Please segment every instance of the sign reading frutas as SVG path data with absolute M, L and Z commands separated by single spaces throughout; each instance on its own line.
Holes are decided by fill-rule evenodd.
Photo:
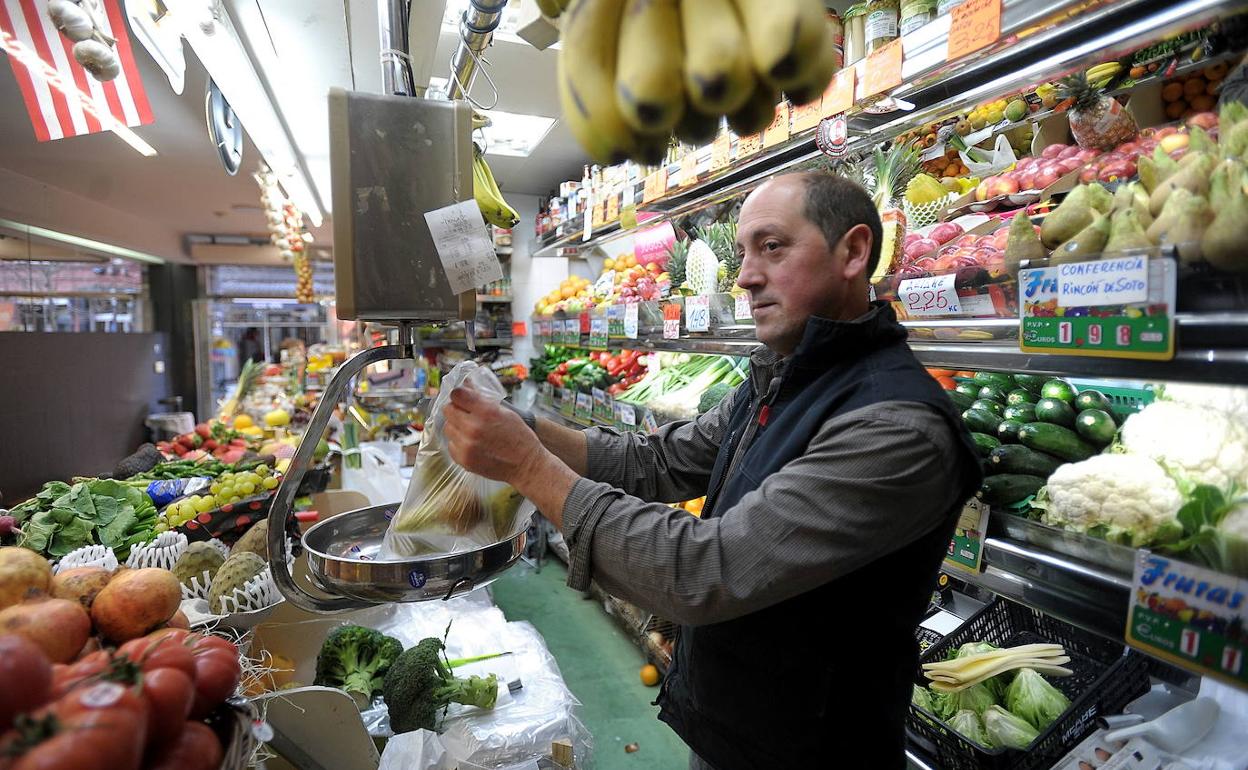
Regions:
M 487 230 L 475 200 L 469 200 L 424 213 L 436 249 L 453 293 L 459 294 L 504 278 L 492 239 Z

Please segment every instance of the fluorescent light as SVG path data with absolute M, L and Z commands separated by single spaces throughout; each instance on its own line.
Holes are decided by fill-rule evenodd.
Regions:
M 24 224 L 0 218 L 0 228 L 8 229 L 31 236 L 39 237 L 127 259 L 154 264 L 164 264 L 166 260 L 157 256 L 106 243 L 43 228 Z
M 165 73 L 174 92 L 179 95 L 183 93 L 185 76 L 185 62 L 180 33 L 173 18 L 158 0 L 125 0 L 125 8 L 131 27 L 139 41 Z
M 64 80 L 59 72 L 13 36 L 4 30 L 0 30 L 0 48 L 24 66 L 31 75 L 44 81 L 51 87 L 61 92 L 68 98 L 77 100 L 85 112 L 93 116 L 112 132 L 145 157 L 154 157 L 158 153 L 128 127 L 116 119 L 108 109 L 98 108 L 93 98 L 79 89 L 75 84 Z
M 483 135 L 486 155 L 517 157 L 528 157 L 544 139 L 555 122 L 555 118 L 527 114 L 513 113 L 500 110 L 491 110 L 480 113 L 490 119 L 490 125 L 480 130 Z M 430 78 L 428 98 L 445 98 L 448 86 L 448 80 L 443 78 Z

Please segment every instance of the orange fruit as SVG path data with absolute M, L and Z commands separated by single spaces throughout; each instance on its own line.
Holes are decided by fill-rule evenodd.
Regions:
M 638 265 L 635 255 L 630 253 L 626 256 L 625 260 L 628 267 L 634 267 Z
M 661 677 L 657 668 L 653 665 L 647 664 L 640 669 L 640 678 L 643 684 L 647 686 L 656 686 L 660 681 Z
M 605 271 L 609 270 L 613 270 L 615 265 L 615 260 L 611 258 L 604 259 L 603 267 Z
M 570 285 L 562 287 L 560 292 L 561 298 L 565 299 L 569 299 L 576 295 L 576 290 Z

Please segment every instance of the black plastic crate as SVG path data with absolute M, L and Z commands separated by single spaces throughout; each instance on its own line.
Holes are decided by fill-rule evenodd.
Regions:
M 1119 713 L 1128 703 L 1149 689 L 1148 658 L 1133 651 L 1124 652 L 1124 646 L 999 597 L 921 655 L 921 663 L 943 660 L 964 643 L 982 640 L 1003 648 L 1032 643 L 1055 643 L 1062 644 L 1072 661 L 1065 665 L 1075 673 L 1068 677 L 1045 677 L 1071 700 L 1071 706 L 1025 750 L 983 748 L 956 733 L 931 712 L 911 704 L 906 731 L 919 750 L 935 760 L 942 770 L 1039 770 L 1050 767 L 1094 729 L 1097 716 Z M 914 682 L 923 687 L 930 683 L 918 668 Z

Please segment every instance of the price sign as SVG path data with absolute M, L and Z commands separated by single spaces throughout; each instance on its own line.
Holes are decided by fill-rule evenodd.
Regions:
M 821 109 L 823 117 L 828 117 L 848 111 L 854 104 L 856 77 L 856 67 L 845 67 L 837 72 L 824 94 L 821 103 Z
M 714 173 L 727 167 L 731 161 L 731 150 L 732 138 L 731 134 L 726 131 L 721 131 L 717 136 L 712 145 L 711 153 L 710 172 Z
M 605 216 L 606 223 L 612 222 L 619 219 L 619 212 L 620 196 L 617 194 L 611 194 L 606 201 Z
M 583 392 L 578 392 L 576 396 L 575 411 L 574 413 L 577 418 L 586 421 L 592 420 L 593 408 L 593 401 L 591 395 Z
M 539 339 L 545 339 L 549 338 L 550 327 L 548 322 L 544 321 L 538 321 L 536 324 L 537 335 Z
M 662 197 L 666 193 L 667 185 L 667 168 L 664 166 L 647 177 L 644 184 L 642 203 L 648 203 Z
M 709 331 L 710 313 L 710 297 L 706 295 L 698 295 L 685 299 L 686 328 L 690 332 L 704 332 Z
M 565 320 L 564 325 L 564 343 L 570 345 L 578 345 L 580 342 L 580 320 L 575 318 Z
M 868 56 L 864 65 L 863 97 L 868 97 L 892 89 L 902 83 L 903 41 L 899 38 L 886 44 Z
M 898 289 L 898 296 L 904 304 L 906 313 L 912 317 L 959 315 L 962 311 L 957 293 L 954 287 L 956 275 L 950 274 L 902 281 Z
M 981 564 L 984 539 L 987 533 L 989 506 L 972 497 L 965 505 L 958 521 L 945 558 L 946 565 L 973 572 L 978 572 Z
M 631 302 L 625 305 L 624 326 L 624 336 L 629 339 L 637 339 L 638 335 L 638 329 L 639 303 L 635 302 Z
M 681 158 L 677 182 L 679 187 L 686 187 L 695 184 L 698 178 L 697 169 L 697 156 L 696 151 L 691 151 Z
M 994 43 L 999 39 L 1001 31 L 1001 0 L 968 0 L 952 9 L 950 27 L 947 40 L 947 61 L 951 61 L 967 55 Z
M 617 401 L 616 404 L 620 415 L 619 419 L 622 424 L 629 427 L 636 427 L 637 423 L 635 410 L 633 405 Z
M 762 144 L 763 148 L 768 148 L 782 143 L 788 140 L 790 124 L 789 117 L 789 105 L 787 101 L 783 101 L 776 106 L 775 115 L 772 122 L 763 132 Z
M 598 348 L 605 348 L 608 344 L 608 320 L 604 317 L 599 318 L 593 318 L 591 321 L 591 327 L 588 346 Z
M 750 298 L 749 294 L 739 294 L 734 297 L 734 320 L 747 320 L 752 319 L 752 310 Z
M 642 425 L 645 430 L 649 433 L 653 433 L 657 431 L 659 427 L 653 413 L 648 410 L 646 410 L 643 416 Z
M 599 202 L 594 205 L 592 214 L 593 226 L 596 227 L 601 227 L 605 222 L 605 202 Z
M 762 135 L 757 133 L 747 136 L 738 137 L 737 154 L 737 160 L 739 160 L 750 157 L 760 152 L 762 148 Z
M 608 336 L 617 338 L 624 335 L 624 321 L 625 307 L 622 305 L 614 304 L 607 307 Z
M 681 306 L 674 302 L 663 305 L 663 331 L 662 335 L 663 339 L 678 339 L 680 330 Z
M 566 416 L 570 416 L 574 413 L 575 401 L 575 393 L 569 388 L 564 388 L 560 390 L 560 412 Z
M 817 126 L 822 117 L 821 110 L 821 100 L 817 99 L 807 104 L 793 107 L 790 116 L 790 128 L 791 134 L 797 134 Z
M 590 330 L 590 314 L 588 310 L 580 312 L 579 317 L 579 327 L 578 334 L 588 334 Z
M 596 388 L 592 388 L 593 410 L 593 414 L 595 418 L 600 418 L 610 420 L 612 415 L 610 408 L 607 403 L 607 395 L 602 389 Z M 606 417 L 603 416 L 605 412 Z

